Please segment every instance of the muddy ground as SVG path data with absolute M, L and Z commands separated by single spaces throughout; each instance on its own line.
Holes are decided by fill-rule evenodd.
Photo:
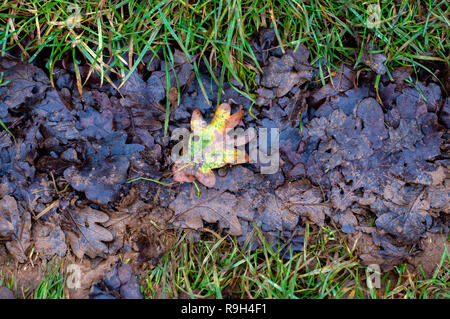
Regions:
M 217 181 L 214 187 L 207 188 L 199 184 L 200 194 L 192 183 L 174 183 L 172 178 L 170 152 L 176 141 L 170 141 L 170 132 L 179 127 L 189 128 L 191 114 L 196 107 L 209 122 L 217 104 L 218 87 L 204 68 L 200 69 L 205 95 L 199 85 L 192 66 L 180 51 L 175 51 L 175 66 L 171 73 L 171 90 L 167 92 L 164 61 L 146 55 L 144 62 L 119 91 L 107 82 L 100 86 L 100 78 L 86 66 L 81 67 L 82 80 L 87 80 L 80 97 L 72 62 L 64 58 L 56 68 L 53 88 L 44 67 L 45 59 L 32 64 L 25 64 L 11 57 L 1 58 L 0 66 L 6 84 L 0 87 L 0 117 L 13 135 L 0 131 L 0 269 L 5 273 L 14 274 L 19 284 L 33 288 L 41 276 L 38 265 L 57 256 L 80 266 L 84 275 L 80 290 L 70 292 L 70 297 L 106 296 L 104 291 L 110 291 L 108 297 L 139 297 L 131 267 L 119 266 L 121 260 L 130 259 L 133 271 L 139 273 L 149 264 L 157 262 L 175 238 L 164 235 L 167 230 L 180 228 L 198 230 L 205 227 L 221 233 L 237 236 L 239 243 L 252 239 L 252 229 L 256 224 L 271 243 L 288 242 L 293 251 L 302 250 L 305 223 L 338 227 L 358 249 L 363 265 L 378 264 L 385 271 L 406 260 L 415 266 L 421 262 L 427 273 L 432 273 L 448 240 L 450 201 L 449 150 L 450 102 L 444 87 L 449 83 L 447 65 L 429 64 L 436 77 L 424 71 L 415 74 L 412 68 L 402 67 L 388 74 L 383 64 L 384 56 L 365 56 L 366 70 L 353 70 L 344 65 L 326 77 L 328 82 L 324 87 L 318 78 L 318 67 L 310 64 L 308 48 L 301 46 L 295 51 L 268 50 L 274 38 L 273 32 L 267 31 L 252 43 L 264 72 L 257 76 L 256 105 L 231 87 L 243 88 L 233 79 L 224 85 L 220 100 L 230 103 L 234 112 L 243 107 L 245 115 L 240 125 L 244 128 L 280 128 L 280 168 L 275 174 L 261 175 L 259 163 L 225 167 L 215 172 Z M 171 91 L 168 135 L 164 136 L 166 96 Z M 142 180 L 131 183 L 126 182 L 140 176 L 162 181 L 170 186 Z M 381 75 L 377 96 L 375 84 L 377 73 Z

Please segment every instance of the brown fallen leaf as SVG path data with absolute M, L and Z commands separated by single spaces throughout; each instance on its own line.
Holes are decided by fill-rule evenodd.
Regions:
M 375 72 L 382 75 L 386 73 L 386 67 L 384 64 L 385 60 L 386 62 L 386 57 L 384 54 L 380 53 L 375 53 L 370 52 L 370 47 L 366 46 L 365 45 L 363 49 L 362 62 L 368 66 Z
M 42 224 L 37 222 L 33 227 L 33 234 L 34 246 L 35 250 L 39 253 L 40 257 L 44 259 L 49 260 L 55 255 L 62 257 L 66 256 L 67 245 L 66 247 L 65 235 L 60 226 L 52 223 L 48 223 Z
M 264 87 L 271 88 L 277 88 L 277 97 L 281 97 L 285 95 L 296 85 L 300 85 L 312 79 L 311 68 L 308 61 L 309 51 L 302 44 L 297 51 L 288 53 L 279 58 L 273 57 L 269 58 L 269 66 L 264 68 L 261 83 Z
M 203 228 L 203 222 L 212 223 L 217 223 L 221 229 L 227 229 L 227 233 L 234 236 L 238 236 L 242 234 L 242 228 L 240 223 L 238 217 L 248 218 L 249 213 L 247 208 L 239 202 L 235 195 L 228 192 L 220 192 L 210 189 L 202 190 L 200 197 L 186 189 L 178 194 L 177 198 L 168 207 L 174 211 L 173 224 L 179 227 L 194 229 L 198 229 Z
M 325 216 L 330 215 L 331 211 L 329 205 L 323 202 L 323 197 L 321 191 L 317 188 L 311 188 L 303 181 L 295 181 L 297 182 L 287 183 L 277 189 L 275 193 L 281 200 L 286 208 L 290 211 L 307 219 L 320 226 L 324 225 Z
M 6 195 L 0 201 L 0 237 L 4 237 L 8 239 L 6 243 L 6 247 L 11 254 L 21 263 L 25 262 L 27 259 L 27 250 L 31 244 L 31 217 L 29 213 L 18 206 L 16 200 L 12 196 Z
M 82 209 L 68 213 L 74 224 L 75 230 L 74 232 L 70 231 L 66 232 L 66 235 L 69 240 L 72 250 L 77 257 L 81 259 L 85 254 L 92 258 L 99 256 L 105 256 L 108 251 L 108 248 L 104 242 L 108 242 L 113 240 L 113 236 L 110 231 L 99 224 L 109 221 L 109 216 L 103 212 L 87 207 Z
M 168 98 L 170 102 L 171 108 L 173 108 L 177 106 L 178 104 L 178 91 L 176 87 L 172 87 L 169 92 Z

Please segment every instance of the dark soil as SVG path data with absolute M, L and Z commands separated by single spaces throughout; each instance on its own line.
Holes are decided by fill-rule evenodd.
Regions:
M 316 69 L 308 63 L 309 51 L 301 45 L 296 52 L 265 51 L 258 56 L 265 70 L 257 79 L 257 104 L 250 109 L 252 103 L 234 90 L 230 83 L 242 89 L 234 80 L 224 84 L 221 100 L 231 104 L 234 112 L 241 106 L 246 110 L 242 127 L 280 128 L 280 168 L 276 174 L 260 175 L 260 163 L 222 168 L 216 175 L 217 182 L 213 188 L 200 187 L 200 192 L 190 183 L 172 183 L 170 151 L 175 142 L 170 140 L 170 134 L 176 127 L 188 127 L 192 111 L 197 108 L 207 118 L 214 113 L 217 102 L 217 87 L 205 70 L 200 73 L 208 99 L 203 94 L 191 66 L 181 52 L 177 51 L 171 78 L 171 111 L 168 136 L 164 136 L 166 92 L 164 63 L 157 58 L 147 67 L 141 67 L 118 92 L 109 84 L 99 85 L 101 79 L 93 73 L 79 96 L 72 64 L 61 63 L 55 74 L 56 87 L 52 87 L 44 70 L 32 64 L 24 64 L 11 58 L 1 58 L 0 65 L 6 85 L 0 87 L 0 117 L 15 137 L 0 131 L 0 261 L 5 269 L 11 260 L 17 268 L 32 262 L 31 249 L 43 262 L 59 255 L 83 266 L 90 275 L 83 279 L 82 291 L 71 295 L 103 298 L 137 296 L 130 268 L 117 266 L 118 256 L 128 256 L 137 264 L 158 261 L 172 240 L 162 241 L 164 230 L 176 228 L 199 229 L 213 225 L 218 231 L 236 236 L 240 242 L 251 240 L 253 224 L 259 226 L 270 243 L 290 242 L 294 251 L 302 250 L 305 222 L 320 226 L 337 225 L 359 248 L 363 264 L 379 264 L 385 271 L 406 260 L 415 265 L 432 260 L 425 270 L 432 273 L 437 258 L 423 258 L 423 251 L 432 250 L 439 256 L 439 247 L 430 247 L 426 236 L 432 236 L 445 243 L 449 227 L 450 200 L 449 155 L 450 100 L 433 77 L 418 78 L 409 67 L 394 70 L 391 80 L 382 66 L 383 56 L 366 62 L 374 70 L 358 72 L 343 65 L 330 76 L 331 80 L 324 86 L 319 85 Z M 126 182 L 142 176 L 170 184 L 165 186 L 149 181 Z M 374 88 L 376 73 L 382 74 L 378 94 Z M 82 69 L 84 80 L 87 75 L 87 67 Z M 416 87 L 406 82 L 410 78 Z

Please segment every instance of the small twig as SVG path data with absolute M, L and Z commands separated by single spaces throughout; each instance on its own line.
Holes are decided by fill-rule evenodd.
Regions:
M 59 206 L 59 199 L 57 199 L 48 206 L 33 219 L 37 220 L 48 212 L 53 208 L 57 206 L 58 204 Z

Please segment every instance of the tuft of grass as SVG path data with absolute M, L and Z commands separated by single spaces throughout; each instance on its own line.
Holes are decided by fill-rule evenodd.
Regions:
M 263 298 L 316 299 L 320 298 L 381 299 L 426 299 L 449 299 L 450 257 L 447 246 L 434 273 L 429 278 L 421 268 L 414 270 L 406 264 L 398 265 L 391 271 L 381 274 L 380 288 L 369 288 L 367 284 L 368 268 L 361 265 L 358 256 L 358 252 L 348 245 L 344 236 L 337 230 L 306 225 L 305 231 L 304 251 L 294 253 L 281 243 L 269 243 L 258 229 L 253 234 L 258 246 L 252 248 L 249 242 L 239 245 L 235 239 L 228 236 L 222 237 L 213 231 L 205 229 L 201 234 L 201 240 L 196 243 L 190 233 L 186 231 L 182 232 L 178 240 L 166 253 L 157 264 L 140 277 L 141 290 L 146 298 Z M 45 266 L 44 276 L 36 289 L 21 287 L 21 298 L 42 299 L 66 299 L 64 288 L 66 277 L 62 261 L 57 260 Z M 5 286 L 18 293 L 17 284 L 13 276 L 8 278 L 0 272 L 0 286 Z
M 63 261 L 54 261 L 53 263 L 46 265 L 46 269 L 43 278 L 35 290 L 32 296 L 33 299 L 65 299 L 65 282 L 66 278 L 63 265 Z
M 1 271 L 0 273 L 0 287 L 4 286 L 13 291 L 17 290 L 17 286 L 13 275 L 8 280 L 6 277 Z
M 177 243 L 143 279 L 142 289 L 147 298 L 178 298 L 182 297 L 195 298 L 222 298 L 226 297 L 243 298 L 381 298 L 448 298 L 450 270 L 450 258 L 447 250 L 443 255 L 440 265 L 432 277 L 428 279 L 423 270 L 416 274 L 404 264 L 381 276 L 381 289 L 369 288 L 366 283 L 367 268 L 361 265 L 357 257 L 357 252 L 347 245 L 345 238 L 336 230 L 324 228 L 313 231 L 307 226 L 305 233 L 304 251 L 293 253 L 281 244 L 277 245 L 270 245 L 260 232 L 255 232 L 261 246 L 255 250 L 249 249 L 248 245 L 241 248 L 233 238 L 208 235 L 196 244 L 189 240 L 188 234 L 184 234 Z
M 384 275 L 383 281 L 386 285 L 386 289 L 383 293 L 385 298 L 420 298 L 424 299 L 433 298 L 448 299 L 450 296 L 449 281 L 450 283 L 450 256 L 448 250 L 448 246 L 446 246 L 438 266 L 433 274 L 429 279 L 421 267 L 420 266 L 418 275 L 410 271 L 405 264 L 403 265 L 396 266 L 393 271 L 397 280 L 393 280 L 389 279 L 389 273 Z
M 0 287 L 5 286 L 15 294 L 16 298 L 31 299 L 66 299 L 65 292 L 66 273 L 63 264 L 63 260 L 57 259 L 49 263 L 42 265 L 43 274 L 42 279 L 35 288 L 25 287 L 20 284 L 18 285 L 16 278 L 12 273 L 8 275 L 0 271 Z
M 369 48 L 367 53 L 381 52 L 386 55 L 388 68 L 403 65 L 425 68 L 424 61 L 442 61 L 448 63 L 448 19 L 449 9 L 446 0 L 369 1 L 331 0 L 213 0 L 209 1 L 187 0 L 80 0 L 75 2 L 62 0 L 33 0 L 27 1 L 13 0 L 0 3 L 0 37 L 2 53 L 19 54 L 28 61 L 45 58 L 52 83 L 55 64 L 63 58 L 69 58 L 74 64 L 79 90 L 87 79 L 82 79 L 77 65 L 86 63 L 103 79 L 109 82 L 116 76 L 123 84 L 148 54 L 152 57 L 157 54 L 166 61 L 165 70 L 173 69 L 172 57 L 174 48 L 182 50 L 193 65 L 197 78 L 201 82 L 198 71 L 201 62 L 208 68 L 221 88 L 223 81 L 233 78 L 242 84 L 248 96 L 256 74 L 261 70 L 251 43 L 261 29 L 274 28 L 279 49 L 284 51 L 304 43 L 311 49 L 312 62 L 319 67 L 322 80 L 332 67 L 344 62 L 353 62 L 356 67 L 360 64 L 364 48 Z M 368 8 L 373 5 L 379 6 L 379 24 L 371 25 L 374 11 Z M 226 71 L 217 78 L 215 70 L 222 65 Z

